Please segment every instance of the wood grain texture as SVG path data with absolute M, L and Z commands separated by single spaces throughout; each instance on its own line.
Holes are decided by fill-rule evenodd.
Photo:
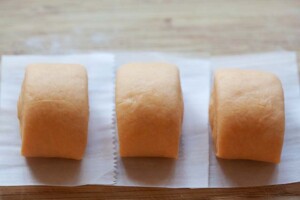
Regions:
M 250 53 L 285 49 L 300 52 L 300 0 L 255 0 L 251 1 L 225 0 L 208 1 L 194 0 L 187 1 L 175 0 L 146 0 L 142 1 L 134 0 L 75 1 L 59 0 L 44 1 L 32 0 L 23 1 L 11 0 L 0 0 L 0 54 L 50 54 L 75 53 L 97 51 L 142 50 L 193 53 L 209 52 L 214 55 L 225 54 Z M 222 189 L 168 189 L 97 186 L 65 187 L 0 187 L 0 199 L 129 199 L 209 199 L 214 200 L 237 199 L 285 199 L 296 200 L 300 199 L 300 183 L 285 185 L 248 188 Z
M 226 54 L 265 51 L 284 49 L 289 50 L 299 50 L 300 42 L 300 1 L 296 0 L 276 1 L 257 0 L 253 1 L 239 1 L 235 0 L 225 1 L 204 1 L 194 0 L 188 1 L 174 0 L 147 0 L 143 1 L 133 0 L 122 0 L 90 1 L 86 2 L 58 0 L 46 1 L 29 1 L 0 0 L 0 7 L 0 54 L 8 54 L 67 53 L 106 50 L 153 50 L 179 52 L 210 52 L 214 54 Z

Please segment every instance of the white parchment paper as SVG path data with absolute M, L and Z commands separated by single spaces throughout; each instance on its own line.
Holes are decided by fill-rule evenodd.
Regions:
M 276 165 L 252 161 L 233 161 L 216 159 L 209 143 L 208 105 L 211 71 L 209 59 L 196 59 L 175 55 L 156 53 L 127 53 L 107 54 L 103 53 L 82 55 L 48 56 L 2 56 L 1 84 L 0 147 L 0 185 L 64 185 L 69 186 L 90 184 L 182 188 L 231 187 L 238 187 L 277 184 L 296 182 L 300 181 L 300 106 L 298 75 L 296 57 L 293 52 L 277 52 L 273 53 L 219 57 L 211 59 L 213 69 L 221 67 L 250 68 L 271 71 L 278 75 L 282 82 L 285 91 L 286 115 L 286 126 L 285 139 L 281 163 Z M 83 161 L 77 161 L 61 159 L 35 158 L 26 159 L 20 155 L 20 147 L 21 143 L 16 109 L 17 101 L 26 65 L 32 63 L 75 63 L 82 64 L 87 68 L 89 77 L 90 117 L 88 146 Z M 180 149 L 180 155 L 178 160 L 166 159 L 141 158 L 137 159 L 132 158 L 122 159 L 118 157 L 117 147 L 118 149 L 116 126 L 113 122 L 114 96 L 114 71 L 121 64 L 136 61 L 161 61 L 176 64 L 180 69 L 185 111 Z
M 279 164 L 273 164 L 261 162 L 240 160 L 231 160 L 217 159 L 214 154 L 213 145 L 210 136 L 210 162 L 209 187 L 239 187 L 256 186 L 282 184 L 296 182 L 300 182 L 300 109 L 299 86 L 299 81 L 296 54 L 293 52 L 276 52 L 272 53 L 266 53 L 247 55 L 217 57 L 212 59 L 212 69 L 231 67 L 229 68 L 244 68 L 268 71 L 277 75 L 281 81 L 284 89 L 285 97 L 286 126 L 284 143 L 281 161 Z
M 113 67 L 114 59 L 112 54 L 91 54 L 87 55 L 46 56 L 2 56 L 1 86 L 1 103 L 0 140 L 0 185 L 66 185 L 71 186 L 89 184 L 103 184 L 110 185 L 114 183 L 114 161 L 112 156 L 114 152 L 112 130 L 113 98 L 114 89 L 113 84 Z M 19 131 L 19 123 L 17 117 L 17 101 L 24 76 L 24 71 L 26 66 L 32 63 L 72 63 L 81 64 L 85 66 L 88 72 L 89 83 L 90 119 L 89 124 L 88 143 L 85 155 L 83 161 L 77 161 L 64 159 L 46 158 L 25 158 L 21 156 L 20 151 L 21 141 Z
M 122 158 L 118 157 L 117 174 L 117 185 L 124 186 L 147 186 L 158 187 L 181 188 L 189 188 L 208 187 L 208 171 L 209 161 L 208 152 L 209 148 L 208 141 L 208 113 L 209 91 L 210 65 L 208 61 L 204 59 L 191 59 L 159 53 L 121 53 L 116 55 L 116 68 L 125 63 L 136 62 L 162 62 L 174 64 L 179 68 L 184 101 L 184 115 L 182 132 L 179 158 L 177 160 L 162 158 Z

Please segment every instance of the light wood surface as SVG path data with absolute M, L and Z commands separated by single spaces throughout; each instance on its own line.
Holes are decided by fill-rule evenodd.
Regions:
M 209 52 L 214 55 L 226 54 L 249 53 L 285 49 L 300 52 L 300 1 L 296 0 L 266 0 L 240 1 L 234 0 L 212 1 L 150 0 L 140 1 L 136 0 L 76 1 L 57 0 L 45 1 L 34 1 L 0 0 L 0 54 L 50 54 L 73 53 L 99 51 L 140 50 L 193 53 Z M 251 199 L 255 197 L 259 199 L 300 199 L 300 183 L 286 185 L 248 188 L 224 189 L 167 189 L 112 187 L 104 186 L 58 187 L 0 187 L 0 199 L 133 199 L 210 199 L 214 200 L 233 199 Z

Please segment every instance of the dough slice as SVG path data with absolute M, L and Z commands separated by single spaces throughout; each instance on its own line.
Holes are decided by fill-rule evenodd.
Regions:
M 209 113 L 210 115 L 210 123 L 212 130 L 212 134 L 215 146 L 216 156 L 220 158 L 229 159 L 245 159 L 270 162 L 275 163 L 279 163 L 283 144 L 285 124 L 284 97 L 282 86 L 280 81 L 276 76 L 271 73 L 252 70 L 230 69 L 224 69 L 215 71 L 214 84 L 211 97 Z
M 87 72 L 84 67 L 80 65 L 68 64 L 33 64 L 27 67 L 18 104 L 18 115 L 20 123 L 20 128 L 22 140 L 22 146 L 21 151 L 23 156 L 30 157 L 55 157 L 75 159 L 82 159 L 85 151 L 87 140 L 89 112 Z
M 177 158 L 178 156 L 183 114 L 183 102 L 181 89 L 179 72 L 176 66 L 170 64 L 158 63 L 131 63 L 123 66 L 118 70 L 116 80 L 116 106 L 120 153 L 121 157 L 162 157 Z

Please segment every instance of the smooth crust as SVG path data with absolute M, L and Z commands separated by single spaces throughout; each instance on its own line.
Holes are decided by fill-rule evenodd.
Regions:
M 283 144 L 285 123 L 284 104 L 284 96 L 282 86 L 280 81 L 276 76 L 271 73 L 252 70 L 224 69 L 215 72 L 214 85 L 212 92 L 209 112 L 213 138 L 217 157 L 228 159 L 246 159 L 276 163 L 280 162 L 281 153 Z
M 176 66 L 163 63 L 134 63 L 122 66 L 118 71 L 116 81 L 116 106 L 118 130 L 120 149 L 120 155 L 123 157 L 163 157 L 178 158 L 178 153 L 183 114 L 183 102 L 180 81 L 179 72 Z
M 18 114 L 22 139 L 22 146 L 21 151 L 23 156 L 30 157 L 57 157 L 75 159 L 82 159 L 86 147 L 88 126 L 89 110 L 87 73 L 84 67 L 80 65 L 66 64 L 33 64 L 27 67 L 18 104 Z

